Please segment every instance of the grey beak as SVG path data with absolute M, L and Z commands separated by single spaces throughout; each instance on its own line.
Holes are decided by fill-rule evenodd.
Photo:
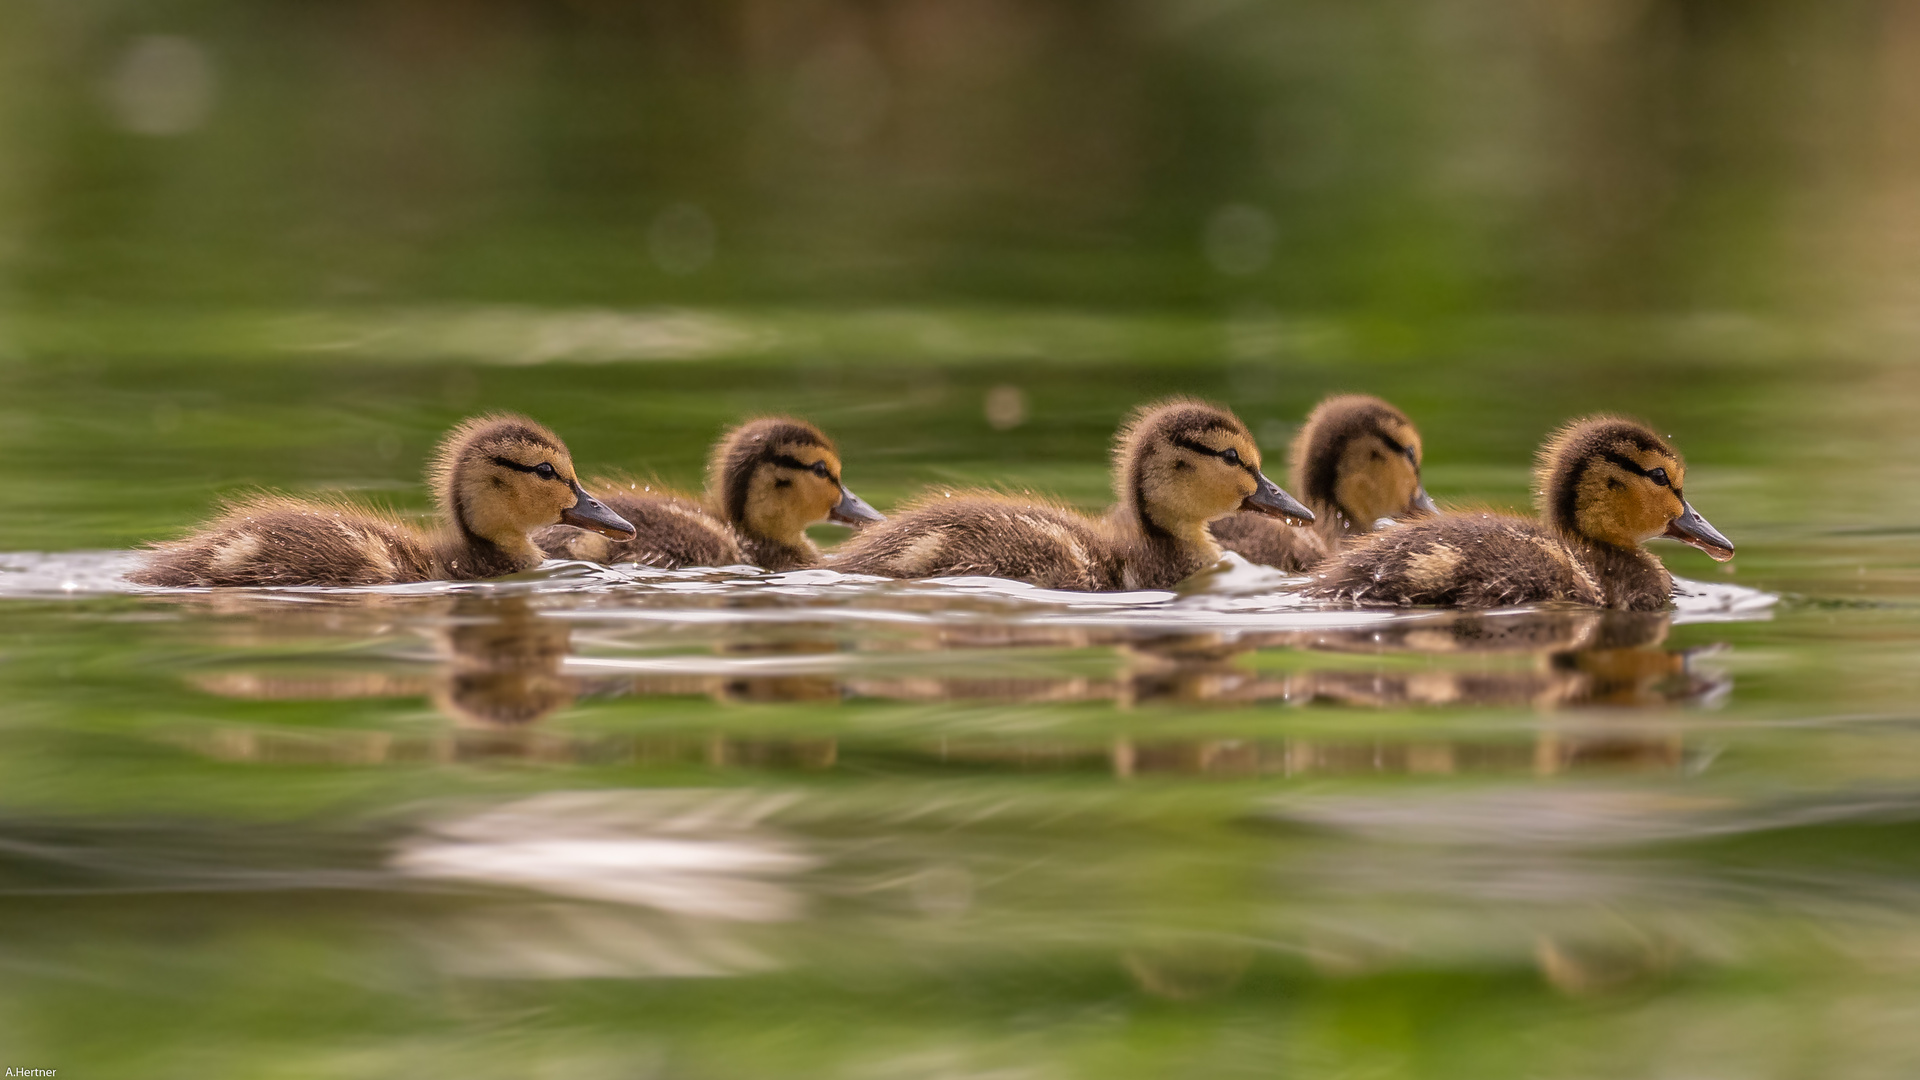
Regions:
M 561 512 L 560 523 L 585 529 L 619 540 L 630 540 L 636 536 L 636 530 L 628 521 L 613 512 L 604 504 L 585 491 L 576 481 L 570 481 L 570 485 L 576 496 L 576 503 Z
M 1434 514 L 1439 512 L 1437 506 L 1423 486 L 1418 486 L 1409 504 L 1410 510 L 1425 514 Z
M 846 487 L 841 486 L 842 497 L 829 513 L 828 520 L 832 522 L 857 527 L 864 524 L 884 521 L 885 517 Z
M 1286 519 L 1295 524 L 1311 523 L 1315 518 L 1314 513 L 1276 485 L 1263 474 L 1256 472 L 1257 486 L 1256 492 L 1246 497 L 1240 507 L 1241 511 L 1252 511 Z
M 1734 557 L 1735 552 L 1734 545 L 1708 522 L 1683 499 L 1683 513 L 1669 523 L 1663 535 L 1680 541 L 1701 550 L 1717 561 L 1727 561 Z

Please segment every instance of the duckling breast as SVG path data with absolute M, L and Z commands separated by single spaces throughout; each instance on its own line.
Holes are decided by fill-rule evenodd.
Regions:
M 534 541 L 549 558 L 576 559 L 610 565 L 628 562 L 660 569 L 736 565 L 746 562 L 734 531 L 694 500 L 675 494 L 638 494 L 620 489 L 595 488 L 593 493 L 616 514 L 631 523 L 636 533 L 631 540 L 619 541 L 570 526 L 550 526 L 534 534 Z
M 1259 514 L 1238 512 L 1210 523 L 1209 530 L 1220 549 L 1234 552 L 1251 562 L 1290 572 L 1301 572 L 1315 567 L 1328 556 L 1328 545 L 1320 531 L 1313 528 L 1296 526 Z

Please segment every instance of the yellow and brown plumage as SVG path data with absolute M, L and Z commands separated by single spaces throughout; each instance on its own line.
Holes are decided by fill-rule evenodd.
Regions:
M 612 564 L 630 562 L 661 568 L 747 564 L 779 572 L 818 564 L 821 555 L 804 530 L 823 519 L 856 526 L 883 518 L 841 483 L 842 464 L 834 444 L 814 426 L 788 417 L 765 417 L 746 422 L 723 435 L 709 455 L 707 488 L 703 499 L 640 481 L 600 479 L 588 488 L 635 526 L 635 537 L 621 542 L 576 529 L 552 528 L 535 536 L 548 555 Z
M 566 447 L 553 432 L 522 416 L 499 414 L 472 418 L 444 438 L 428 473 L 442 519 L 436 528 L 425 531 L 394 516 L 340 499 L 303 500 L 271 493 L 240 500 L 191 537 L 156 545 L 144 565 L 128 576 L 135 583 L 159 586 L 359 586 L 437 580 L 471 580 L 513 573 L 535 567 L 543 560 L 528 532 L 562 521 L 620 536 L 632 533 L 627 523 L 580 488 Z
M 1341 395 L 1324 399 L 1310 414 L 1290 446 L 1289 486 L 1316 515 L 1313 529 L 1292 528 L 1280 521 L 1255 515 L 1233 515 L 1215 522 L 1210 529 L 1221 548 L 1238 553 L 1250 561 L 1292 572 L 1309 570 L 1345 547 L 1350 538 L 1372 532 L 1378 520 L 1416 518 L 1435 509 L 1421 482 L 1422 443 L 1418 431 L 1404 413 L 1379 398 L 1366 395 Z
M 1050 588 L 1086 591 L 1165 588 L 1219 560 L 1219 550 L 1207 530 L 1208 521 L 1245 509 L 1311 521 L 1312 514 L 1260 474 L 1258 448 L 1236 416 L 1222 408 L 1190 399 L 1175 399 L 1139 409 L 1117 435 L 1113 458 L 1116 504 L 1104 518 L 1093 519 L 1047 500 L 978 491 L 928 493 L 907 509 L 851 540 L 832 564 L 838 570 L 900 578 L 977 575 L 1011 578 Z
M 1672 580 L 1660 560 L 1640 545 L 1662 535 L 1696 546 L 1718 560 L 1732 558 L 1734 546 L 1694 511 L 1683 495 L 1685 464 L 1673 448 L 1643 424 L 1603 415 L 1570 423 L 1552 436 L 1539 452 L 1535 472 L 1537 520 L 1489 512 L 1451 513 L 1376 533 L 1322 567 L 1306 595 L 1380 605 L 1435 604 L 1466 608 L 1486 608 L 1547 601 L 1568 601 L 1612 608 L 1653 611 L 1670 603 Z

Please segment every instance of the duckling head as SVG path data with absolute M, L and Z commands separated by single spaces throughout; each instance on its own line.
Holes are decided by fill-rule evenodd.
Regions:
M 1298 524 L 1312 521 L 1315 515 L 1262 474 L 1259 449 L 1241 421 L 1230 411 L 1198 400 L 1177 398 L 1139 408 L 1117 434 L 1114 452 L 1114 490 L 1122 512 L 1133 517 L 1145 532 L 1204 538 L 1206 522 L 1243 509 L 1264 513 Z
M 1574 421 L 1553 434 L 1539 451 L 1534 475 L 1536 505 L 1543 519 L 1562 531 L 1615 547 L 1632 549 L 1650 538 L 1665 536 L 1695 546 L 1720 562 L 1733 558 L 1735 546 L 1695 511 L 1684 497 L 1685 464 L 1676 451 L 1645 425 L 1623 418 L 1601 416 Z
M 557 523 L 572 525 L 622 540 L 635 537 L 633 527 L 580 487 L 567 447 L 553 432 L 525 417 L 512 414 L 491 414 L 466 420 L 451 431 L 441 443 L 432 470 L 433 487 L 442 511 L 465 533 L 509 549 L 528 547 L 527 532 Z
M 1290 448 L 1291 484 L 1310 505 L 1343 518 L 1346 526 L 1358 532 L 1369 532 L 1380 519 L 1420 516 L 1436 510 L 1421 481 L 1422 442 L 1419 433 L 1403 412 L 1381 399 L 1367 395 L 1340 395 L 1323 400 L 1311 413 Z
M 748 421 L 724 435 L 709 458 L 708 496 L 731 524 L 754 536 L 799 544 L 808 525 L 824 520 L 857 526 L 885 518 L 841 483 L 842 464 L 832 441 L 810 424 L 788 417 L 767 417 Z

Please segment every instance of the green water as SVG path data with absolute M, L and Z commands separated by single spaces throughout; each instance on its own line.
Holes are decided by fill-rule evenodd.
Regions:
M 1920 370 L 1913 365 L 1914 21 L 1898 4 L 1450 3 L 1367 9 L 1299 3 L 519 4 L 0 3 L 0 1065 L 85 1077 L 1621 1077 L 1898 1078 L 1920 1063 Z M 266 486 L 425 510 L 420 465 L 447 425 L 482 409 L 524 410 L 560 432 L 580 465 L 696 485 L 713 436 L 755 411 L 804 414 L 839 441 L 849 485 L 884 510 L 930 485 L 993 483 L 1104 505 L 1108 438 L 1129 407 L 1174 392 L 1225 402 L 1257 433 L 1275 477 L 1294 424 L 1331 391 L 1384 394 L 1422 427 L 1428 488 L 1443 502 L 1524 506 L 1532 448 L 1566 417 L 1609 409 L 1647 418 L 1689 458 L 1688 497 L 1740 549 L 1732 564 L 1656 544 L 1688 592 L 1672 615 L 1315 611 L 1244 565 L 1163 594 L 1077 599 L 1005 587 L 552 566 L 509 583 L 348 593 L 162 594 L 123 586 L 130 548 L 186 530 L 226 496 Z
M 702 443 L 732 415 L 778 407 L 813 415 L 842 442 L 849 481 L 883 507 L 929 481 L 1010 480 L 1100 504 L 1107 431 L 1133 400 L 1174 389 L 1221 397 L 1274 439 L 1321 392 L 1355 386 L 1393 394 L 1426 429 L 1430 485 L 1440 499 L 1523 500 L 1527 444 L 1574 408 L 1631 405 L 1636 375 L 1684 388 L 1653 412 L 1691 458 L 1689 497 L 1741 546 L 1729 570 L 1668 544 L 1670 566 L 1724 595 L 1670 619 L 1553 612 L 1492 617 L 1315 615 L 1246 577 L 1167 601 L 1089 606 L 973 589 L 553 570 L 519 583 L 408 595 L 149 596 L 112 591 L 118 556 L 2 557 L 5 839 L 0 858 L 9 1054 L 90 1075 L 1049 1075 L 1286 1074 L 1415 1076 L 1880 1075 L 1920 1054 L 1905 1012 L 1920 1003 L 1910 962 L 1920 890 L 1914 522 L 1866 492 L 1913 490 L 1899 400 L 1854 389 L 1903 372 L 1864 361 L 1814 380 L 1787 362 L 1668 352 L 1632 342 L 1536 381 L 1502 329 L 1434 340 L 1445 365 L 1382 354 L 1267 366 L 1223 359 L 827 361 L 779 343 L 760 355 L 691 363 L 493 365 L 425 360 L 122 356 L 106 343 L 91 358 L 8 369 L 6 549 L 113 549 L 184 527 L 220 493 L 259 483 L 422 505 L 414 470 L 442 424 L 468 410 L 513 405 L 554 424 L 582 461 L 695 482 Z M 1048 341 L 1049 329 L 978 314 L 947 316 L 958 334 Z M 1025 422 L 996 432 L 982 414 L 987 389 L 1022 389 Z M 1202 343 L 1218 327 L 1176 320 L 1157 332 Z M 1119 320 L 1096 330 L 1152 348 L 1150 331 Z M 84 364 L 84 409 L 63 400 Z

